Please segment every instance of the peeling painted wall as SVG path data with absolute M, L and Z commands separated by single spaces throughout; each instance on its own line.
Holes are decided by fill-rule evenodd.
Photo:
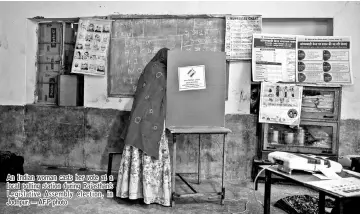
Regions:
M 124 2 L 117 2 L 0 2 L 0 41 L 2 45 L 0 49 L 0 105 L 22 105 L 34 102 L 35 80 L 35 55 L 36 51 L 35 38 L 35 24 L 26 19 L 36 16 L 43 16 L 49 18 L 59 18 L 117 14 L 249 14 L 260 14 L 267 18 L 334 18 L 334 36 L 352 36 L 352 44 L 353 67 L 354 85 L 344 87 L 342 102 L 342 119 L 359 119 L 360 98 L 359 94 L 360 88 L 360 65 L 359 61 L 360 55 L 360 9 L 359 2 L 262 2 L 226 2 L 222 1 L 216 2 L 193 1 L 189 2 Z M 248 103 L 241 101 L 249 99 L 249 85 L 241 83 L 245 78 L 249 78 L 251 70 L 248 62 L 231 62 L 228 101 L 226 101 L 226 114 L 249 114 Z M 84 102 L 87 107 L 116 109 L 121 110 L 131 110 L 132 98 L 124 98 L 120 101 L 116 98 L 107 98 L 106 87 L 106 78 L 85 76 L 85 93 Z
M 121 152 L 124 145 L 119 136 L 125 126 L 124 119 L 129 116 L 129 112 L 109 109 L 83 108 L 68 108 L 64 107 L 58 108 L 28 105 L 24 106 L 0 106 L 0 150 L 8 150 L 24 156 L 25 160 L 25 169 L 29 166 L 39 165 L 84 168 L 99 170 L 107 170 L 108 152 Z M 233 131 L 226 137 L 226 180 L 250 179 L 252 161 L 257 151 L 257 120 L 253 115 L 225 115 L 226 127 Z M 201 135 L 201 178 L 212 178 L 219 177 L 221 173 L 223 137 L 219 135 Z M 196 172 L 197 168 L 198 148 L 198 135 L 182 135 L 177 138 L 177 170 L 183 172 Z M 360 120 L 343 120 L 341 124 L 340 147 L 339 155 L 352 154 L 359 154 L 360 142 Z M 115 156 L 113 164 L 113 170 L 118 170 L 121 156 Z M 169 139 L 169 148 L 172 149 L 172 139 Z
M 25 118 L 24 127 L 26 139 L 24 149 L 24 155 L 31 158 L 26 159 L 30 163 L 41 163 L 47 165 L 76 166 L 81 167 L 78 163 L 82 163 L 83 158 L 84 136 L 84 112 L 83 108 L 76 108 L 72 109 L 47 107 L 25 106 Z
M 339 154 L 340 156 L 352 154 L 360 154 L 360 120 L 346 119 L 348 120 L 341 120 L 340 129 L 340 141 Z
M 25 140 L 26 139 L 24 129 L 24 120 L 25 114 L 24 107 L 20 106 L 0 106 L 0 144 L 1 150 L 8 150 L 15 151 L 21 154 L 24 154 Z
M 106 170 L 108 162 L 108 152 L 121 152 L 124 145 L 119 136 L 125 126 L 124 119 L 129 116 L 129 112 L 107 109 L 83 108 L 70 108 L 62 107 L 58 108 L 30 105 L 23 106 L 0 106 L 0 150 L 8 150 L 24 156 L 25 160 L 25 166 L 43 165 L 50 166 L 60 166 Z M 250 177 L 252 159 L 256 152 L 257 141 L 256 132 L 256 118 L 252 115 L 226 115 L 226 127 L 233 131 L 226 138 L 226 180 L 245 179 Z M 201 135 L 201 173 L 203 178 L 219 177 L 221 173 L 223 137 L 218 135 Z M 177 140 L 177 166 L 180 171 L 188 172 L 197 170 L 198 147 L 198 135 L 180 135 Z M 113 170 L 118 170 L 121 156 L 116 156 L 113 165 Z M 172 142 L 170 138 L 168 147 L 172 149 Z

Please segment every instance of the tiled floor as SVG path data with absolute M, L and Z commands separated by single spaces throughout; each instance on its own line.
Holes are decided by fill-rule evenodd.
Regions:
M 221 207 L 219 198 L 207 199 L 209 198 L 198 198 L 176 199 L 176 207 L 165 207 L 155 204 L 149 205 L 145 205 L 138 201 L 127 200 L 116 198 L 84 198 L 74 197 L 68 200 L 68 205 L 55 207 L 47 206 L 41 206 L 33 205 L 22 207 L 6 206 L 7 199 L 6 192 L 6 183 L 0 183 L 0 213 L 20 213 L 24 214 L 31 213 L 51 214 L 82 213 L 100 214 L 115 213 L 150 213 L 154 214 L 163 213 L 195 213 L 199 214 L 206 213 L 243 213 L 254 214 L 263 213 L 263 208 L 260 202 L 263 203 L 264 184 L 260 182 L 258 191 L 253 192 L 253 183 L 249 181 L 230 181 L 226 183 L 226 196 L 225 205 Z M 278 200 L 289 195 L 303 194 L 316 195 L 318 194 L 305 188 L 291 185 L 278 185 L 272 185 L 272 196 L 271 200 L 273 205 Z M 28 169 L 26 173 L 35 175 L 38 174 L 52 174 L 56 175 L 69 174 L 96 174 L 101 175 L 106 173 L 100 172 L 81 171 L 70 169 L 53 169 L 51 170 L 41 167 L 34 169 Z M 205 181 L 200 185 L 194 185 L 198 190 L 207 191 L 219 191 L 219 186 L 216 181 Z M 177 192 L 189 191 L 189 189 L 179 180 L 177 180 Z M 284 214 L 285 212 L 271 205 L 271 214 Z M 46 190 L 40 190 L 43 192 Z

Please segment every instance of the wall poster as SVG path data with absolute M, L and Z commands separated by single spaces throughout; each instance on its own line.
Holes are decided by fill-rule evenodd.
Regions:
M 297 43 L 298 51 L 297 74 L 297 82 L 304 83 L 329 84 L 352 84 L 351 60 L 350 37 L 320 36 L 307 36 L 299 37 Z
M 289 125 L 300 125 L 300 117 L 302 102 L 302 95 L 303 87 L 295 84 L 286 84 L 276 83 L 262 82 L 261 87 L 260 105 L 259 114 L 259 123 L 273 123 Z
M 252 51 L 252 38 L 254 33 L 261 33 L 262 29 L 262 19 L 261 15 L 242 15 L 240 16 L 226 16 L 226 24 L 225 45 L 226 59 L 231 60 L 246 60 L 251 59 Z
M 72 65 L 71 73 L 77 73 L 91 75 L 104 76 L 107 68 L 107 58 L 109 46 L 111 26 L 111 20 L 93 19 L 80 19 L 79 24 L 76 42 L 75 49 L 74 57 Z
M 206 89 L 205 72 L 205 66 L 203 65 L 197 65 L 199 66 L 195 66 L 179 67 L 178 69 L 179 89 L 179 91 L 193 90 Z
M 296 70 L 296 44 L 297 36 L 293 35 L 284 35 L 262 34 L 254 34 L 253 37 L 252 65 L 252 77 L 253 81 L 286 82 L 295 82 Z

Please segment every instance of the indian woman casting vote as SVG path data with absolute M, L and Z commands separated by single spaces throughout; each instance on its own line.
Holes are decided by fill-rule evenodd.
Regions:
M 171 190 L 171 172 L 168 142 L 165 132 L 166 96 L 167 58 L 168 48 L 162 48 L 156 54 L 151 61 L 147 64 L 139 78 L 134 99 L 130 117 L 129 124 L 122 134 L 125 143 L 118 175 L 116 190 L 116 196 L 121 198 L 138 199 L 143 198 L 145 204 L 157 203 L 166 206 L 170 206 Z

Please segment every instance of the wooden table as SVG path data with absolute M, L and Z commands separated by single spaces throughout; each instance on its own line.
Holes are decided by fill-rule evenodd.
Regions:
M 221 195 L 221 204 L 224 205 L 225 193 L 224 183 L 225 167 L 225 146 L 226 142 L 225 139 L 227 134 L 232 131 L 228 129 L 223 127 L 214 127 L 199 126 L 195 127 L 167 127 L 167 130 L 172 134 L 173 138 L 173 150 L 172 155 L 173 153 L 172 170 L 172 206 L 175 206 L 175 197 L 191 197 L 209 195 Z M 200 184 L 201 163 L 200 156 L 201 152 L 200 135 L 203 134 L 223 134 L 223 140 L 222 163 L 222 177 L 221 192 L 205 193 L 201 193 L 196 191 L 193 186 L 186 181 L 181 174 L 198 174 L 198 184 Z M 187 134 L 185 135 L 194 134 L 198 134 L 199 139 L 198 148 L 198 168 L 197 173 L 176 173 L 176 136 L 183 134 Z M 175 178 L 176 175 L 194 192 L 190 194 L 179 194 L 175 192 Z
M 353 200 L 360 200 L 360 195 L 353 197 L 345 197 L 336 193 L 320 188 L 307 182 L 315 181 L 319 181 L 320 179 L 311 174 L 300 171 L 292 171 L 292 175 L 279 171 L 276 166 L 260 166 L 261 168 L 265 168 L 265 180 L 264 203 L 264 214 L 270 214 L 270 202 L 271 192 L 272 174 L 279 176 L 292 181 L 296 183 L 304 186 L 319 192 L 319 214 L 325 214 L 325 196 L 327 195 L 331 197 L 336 199 L 336 203 L 337 213 L 341 214 L 345 213 L 343 211 L 344 207 L 344 203 Z M 350 175 L 345 177 L 352 177 L 351 173 Z

